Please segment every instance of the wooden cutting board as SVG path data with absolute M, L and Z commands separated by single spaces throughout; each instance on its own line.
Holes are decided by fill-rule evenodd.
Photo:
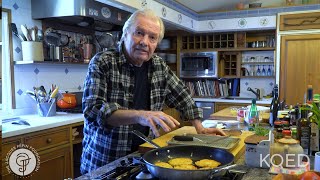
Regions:
M 183 127 L 178 129 L 159 137 L 153 140 L 156 143 L 162 147 L 168 146 L 168 144 L 167 142 L 172 139 L 173 136 L 178 135 L 184 135 L 185 133 L 190 134 L 196 134 L 196 131 L 194 127 L 192 126 L 185 126 Z M 245 148 L 244 139 L 248 136 L 253 134 L 253 132 L 245 131 L 243 131 L 241 135 L 237 136 L 233 136 L 240 138 L 240 141 L 237 146 L 230 151 L 235 157 L 235 161 L 236 160 L 241 156 L 244 154 Z M 153 146 L 147 143 L 143 143 L 145 144 L 140 145 L 138 150 L 142 153 L 143 153 L 155 148 Z
M 237 111 L 233 110 L 235 109 L 232 110 L 232 108 L 240 108 L 238 107 L 230 107 L 226 108 L 210 115 L 211 116 L 207 119 L 224 120 L 237 120 Z M 266 112 L 263 112 L 260 114 L 262 117 L 263 122 L 269 122 L 269 120 L 270 114 Z
M 226 108 L 210 115 L 211 116 L 207 119 L 212 119 L 227 120 L 237 120 L 237 112 L 235 111 L 231 111 L 231 108 L 235 108 L 233 107 L 230 107 Z M 240 107 L 235 107 L 238 108 Z

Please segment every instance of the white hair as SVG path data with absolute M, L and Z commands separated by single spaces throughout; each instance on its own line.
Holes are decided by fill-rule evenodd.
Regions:
M 147 17 L 151 19 L 153 19 L 159 22 L 160 28 L 160 33 L 158 41 L 158 43 L 160 43 L 164 36 L 164 32 L 165 30 L 163 22 L 161 18 L 154 13 L 155 12 L 149 9 L 144 9 L 142 10 L 138 10 L 133 13 L 125 23 L 122 30 L 122 34 L 121 38 L 119 42 L 119 45 L 120 47 L 123 42 L 125 37 L 129 31 L 129 30 L 133 24 L 137 21 L 137 18 L 139 15 Z

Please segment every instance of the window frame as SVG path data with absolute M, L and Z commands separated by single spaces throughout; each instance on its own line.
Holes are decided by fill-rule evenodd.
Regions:
M 2 8 L 2 46 L 1 44 L 2 52 L 2 56 L 1 54 L 2 62 L 2 72 L 1 70 L 2 76 L 2 109 L 0 110 L 1 114 L 12 114 L 14 109 L 16 108 L 15 100 L 14 77 L 14 72 L 13 53 L 11 25 L 12 19 L 12 14 L 10 9 Z M 9 62 L 7 61 L 9 58 Z

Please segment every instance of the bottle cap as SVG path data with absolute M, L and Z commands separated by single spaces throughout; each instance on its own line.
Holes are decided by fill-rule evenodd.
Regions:
M 256 99 L 252 99 L 252 103 L 255 104 L 256 103 Z
M 312 88 L 312 85 L 307 85 L 307 88 L 310 89 Z

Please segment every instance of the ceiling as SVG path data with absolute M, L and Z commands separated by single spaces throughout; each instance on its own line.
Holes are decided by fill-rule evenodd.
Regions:
M 267 0 L 269 1 L 263 0 L 173 0 L 180 4 L 199 14 L 204 13 L 214 12 L 225 11 L 232 11 L 237 10 L 236 5 L 241 1 L 244 5 L 244 9 L 248 8 L 248 4 L 251 3 L 262 3 L 262 7 L 276 7 L 285 6 L 285 1 L 283 0 Z

